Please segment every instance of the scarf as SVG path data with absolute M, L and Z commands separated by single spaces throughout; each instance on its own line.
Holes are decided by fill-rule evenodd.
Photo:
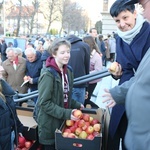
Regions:
M 128 80 L 133 76 L 135 71 L 137 70 L 138 66 L 142 59 L 145 54 L 149 48 L 150 46 L 150 25 L 149 23 L 145 21 L 140 31 L 134 38 L 130 44 L 127 44 L 127 43 L 123 41 L 123 39 L 118 36 L 117 41 L 116 47 L 117 59 L 116 61 L 120 63 L 122 67 L 123 71 L 123 74 L 120 80 L 120 84 L 127 80 Z
M 122 31 L 118 29 L 117 32 L 120 38 L 121 36 L 122 40 L 128 44 L 130 44 L 134 38 L 140 31 L 142 27 L 144 22 L 145 22 L 145 20 L 142 15 L 138 14 L 136 19 L 136 23 L 133 29 L 129 30 L 130 31 L 122 32 Z
M 15 60 L 10 63 L 13 65 L 14 70 L 16 70 L 19 62 L 18 57 L 18 56 L 14 59 Z

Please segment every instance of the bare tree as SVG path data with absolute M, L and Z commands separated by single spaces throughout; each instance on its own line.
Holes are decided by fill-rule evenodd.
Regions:
M 80 30 L 84 30 L 84 32 L 87 28 L 88 23 L 88 19 L 87 15 L 80 6 L 79 4 L 74 1 L 70 0 L 41 0 L 43 1 L 37 0 L 32 0 L 30 4 L 31 5 L 23 5 L 23 0 L 18 0 L 16 5 L 15 3 L 14 7 L 12 2 L 11 8 L 8 9 L 12 10 L 14 10 L 9 12 L 9 18 L 10 20 L 14 19 L 14 25 L 16 25 L 16 36 L 18 36 L 20 28 L 20 26 L 25 28 L 24 29 L 24 34 L 27 27 L 28 31 L 27 29 L 28 34 L 32 34 L 34 30 L 32 29 L 37 29 L 37 33 L 38 35 L 38 30 L 44 28 L 45 25 L 47 27 L 46 31 L 43 31 L 48 33 L 50 31 L 51 25 L 53 22 L 57 21 L 61 23 L 61 26 L 59 34 L 61 34 L 62 30 L 64 30 L 68 32 L 73 31 L 71 30 L 80 32 Z M 39 16 L 39 15 L 43 15 L 44 16 Z M 15 22 L 17 19 L 17 23 Z M 17 12 L 16 10 L 17 7 Z
M 22 12 L 21 13 L 22 9 L 22 0 L 18 0 L 18 3 L 19 7 L 18 5 L 19 10 L 18 8 L 17 20 L 17 24 L 16 31 L 15 35 L 18 36 L 19 34 L 20 27 L 20 23 Z
M 59 0 L 46 0 L 42 2 L 40 6 L 41 9 L 40 9 L 44 16 L 44 18 L 48 21 L 47 32 L 46 30 L 47 34 L 50 30 L 51 25 L 54 21 L 58 21 L 58 9 L 59 5 L 58 7 L 59 3 Z M 47 5 L 45 5 L 46 2 Z
M 61 30 L 59 31 L 62 32 L 62 29 L 66 29 L 68 33 L 73 30 L 73 31 L 77 31 L 79 32 L 81 30 L 85 30 L 85 28 L 86 24 L 83 22 L 87 22 L 88 17 L 87 16 L 84 12 L 83 10 L 78 3 L 74 2 L 73 2 L 70 0 L 62 0 L 61 2 L 60 9 L 60 13 L 61 19 L 60 19 L 62 26 Z
M 39 27 L 38 24 L 38 20 L 39 6 L 39 0 L 33 0 L 32 2 L 32 6 L 25 6 L 26 8 L 25 23 L 27 26 L 29 30 L 29 34 L 32 34 L 34 28 L 37 28 L 37 32 Z

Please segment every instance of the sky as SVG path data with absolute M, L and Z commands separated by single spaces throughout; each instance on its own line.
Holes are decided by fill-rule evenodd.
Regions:
M 81 6 L 87 10 L 91 19 L 91 20 L 96 21 L 101 19 L 101 14 L 100 13 L 102 10 L 102 0 L 77 0 L 77 2 L 79 2 Z

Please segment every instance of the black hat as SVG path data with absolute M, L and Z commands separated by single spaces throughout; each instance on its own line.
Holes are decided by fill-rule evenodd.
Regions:
M 128 5 L 135 4 L 139 2 L 139 0 L 128 0 L 123 4 Z

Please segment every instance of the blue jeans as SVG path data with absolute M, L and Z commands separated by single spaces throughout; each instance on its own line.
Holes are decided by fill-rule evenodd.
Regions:
M 13 130 L 11 133 L 11 150 L 14 150 L 14 144 L 15 136 L 15 132 Z
M 85 96 L 85 88 L 73 88 L 72 95 L 72 99 L 73 99 L 83 104 L 84 106 Z

